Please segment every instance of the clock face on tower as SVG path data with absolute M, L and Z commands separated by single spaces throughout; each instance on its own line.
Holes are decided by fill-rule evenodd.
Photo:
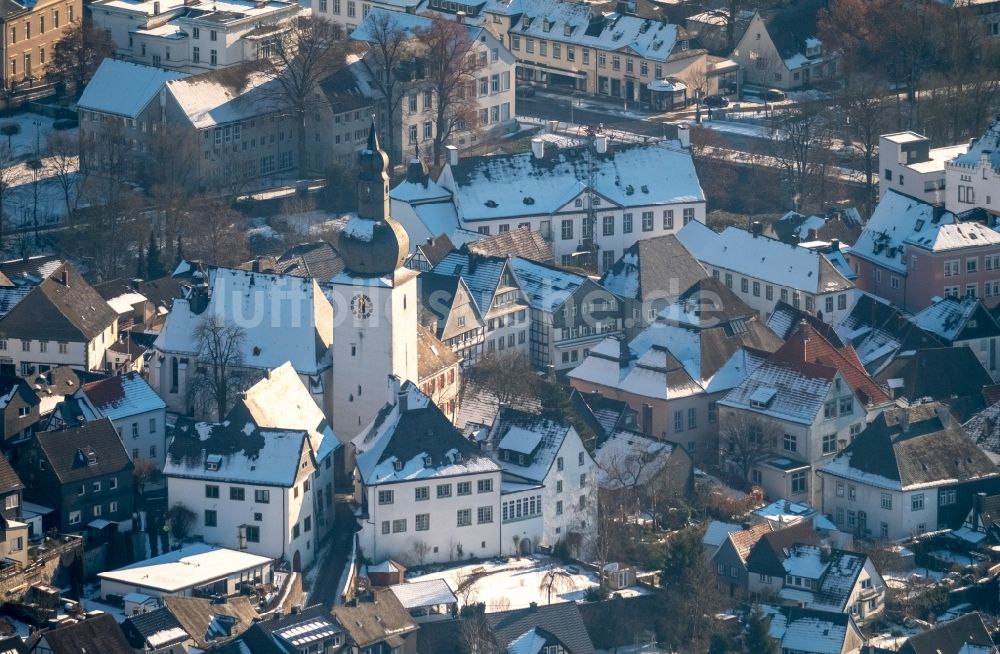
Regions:
M 350 305 L 351 311 L 356 318 L 361 319 L 366 319 L 371 316 L 373 309 L 373 304 L 371 299 L 365 294 L 357 294 L 352 299 Z

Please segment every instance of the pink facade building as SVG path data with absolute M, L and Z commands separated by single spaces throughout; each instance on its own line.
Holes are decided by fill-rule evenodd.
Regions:
M 981 298 L 990 309 L 1000 303 L 1000 233 L 994 229 L 994 219 L 984 211 L 976 209 L 957 215 L 943 208 L 890 190 L 882 199 L 850 253 L 849 260 L 858 277 L 856 283 L 859 288 L 885 299 L 911 313 L 917 312 L 931 305 L 936 297 L 968 295 Z

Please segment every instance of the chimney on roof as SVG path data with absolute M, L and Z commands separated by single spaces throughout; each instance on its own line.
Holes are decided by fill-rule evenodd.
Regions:
M 466 13 L 463 11 L 458 11 L 456 14 L 456 22 L 459 24 L 464 24 L 466 16 Z
M 595 145 L 595 151 L 599 154 L 606 154 L 608 149 L 608 142 L 609 140 L 607 134 L 599 134 L 595 136 L 594 147 Z
M 397 405 L 399 408 L 400 413 L 405 413 L 409 410 L 408 401 L 408 392 L 404 390 L 399 390 L 397 394 Z
M 59 281 L 63 285 L 68 288 L 70 286 L 69 279 L 68 269 L 64 266 L 60 272 Z
M 751 224 L 751 232 L 754 238 L 757 238 L 762 232 L 762 223 L 759 221 L 752 221 Z
M 544 159 L 544 143 L 541 139 L 536 137 L 531 139 L 531 148 L 532 154 L 534 159 L 539 160 Z
M 910 422 L 909 408 L 903 408 L 900 412 L 898 419 L 902 434 L 906 434 L 909 432 Z
M 159 0 L 155 0 L 153 4 L 153 15 L 156 16 L 160 14 L 160 4 Z
M 676 125 L 678 139 L 682 148 L 690 148 L 690 129 L 686 122 Z
M 537 612 L 538 608 L 538 606 L 537 602 L 533 601 L 529 603 L 529 610 L 532 612 Z
M 935 203 L 937 204 L 932 205 L 932 222 L 936 224 L 940 221 L 943 216 L 945 209 L 944 205 L 940 203 Z
M 809 336 L 807 328 L 807 322 L 805 318 L 804 318 L 799 321 L 799 325 L 798 334 L 800 338 L 803 343 L 808 343 L 809 339 Z
M 445 148 L 447 152 L 447 158 L 449 166 L 457 166 L 459 161 L 459 155 L 458 148 L 453 145 L 446 145 Z
M 839 239 L 835 238 L 831 239 L 830 243 L 831 251 L 839 251 L 840 249 L 840 243 Z

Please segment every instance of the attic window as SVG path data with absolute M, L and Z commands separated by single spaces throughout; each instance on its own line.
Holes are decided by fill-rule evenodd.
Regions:
M 432 467 L 433 463 L 432 457 L 430 456 L 425 456 L 424 459 L 424 466 L 427 467 Z
M 484 203 L 486 207 L 495 208 L 499 205 L 498 204 L 498 203 L 493 200 L 489 200 Z
M 254 356 L 259 356 L 261 353 L 261 349 L 259 346 L 255 346 L 252 351 Z
M 217 454 L 212 455 L 208 455 L 206 458 L 205 469 L 211 471 L 218 471 L 220 468 L 222 460 L 222 456 Z
M 646 185 L 642 185 L 641 188 L 642 193 L 648 194 L 649 192 L 648 186 Z
M 553 23 L 553 22 L 547 19 L 544 19 L 543 24 L 543 31 L 548 32 L 552 29 Z
M 564 35 L 567 36 L 571 36 L 574 28 L 570 25 L 569 26 L 568 24 L 564 26 Z
M 97 457 L 96 453 L 92 450 L 88 450 L 86 453 L 87 465 L 89 466 L 93 466 L 97 464 Z
M 463 459 L 462 455 L 460 452 L 456 452 L 454 456 L 454 462 L 457 463 L 461 463 Z
M 533 197 L 528 196 L 523 199 L 523 203 L 526 205 L 532 205 L 536 202 L 535 201 Z
M 397 471 L 401 471 L 403 468 L 403 463 L 402 461 L 397 459 L 394 463 L 394 470 Z
M 759 388 L 751 393 L 749 399 L 749 403 L 752 408 L 768 408 L 776 396 L 777 390 L 773 388 L 768 388 Z
M 922 219 L 918 219 L 916 222 L 915 227 L 915 231 L 920 231 L 923 227 L 925 225 L 925 221 Z

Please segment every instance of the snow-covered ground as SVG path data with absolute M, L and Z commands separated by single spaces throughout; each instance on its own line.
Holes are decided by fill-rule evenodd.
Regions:
M 412 577 L 413 581 L 443 578 L 459 599 L 460 604 L 485 603 L 488 612 L 529 607 L 531 602 L 544 603 L 572 601 L 583 601 L 587 589 L 598 586 L 597 575 L 571 566 L 564 566 L 548 558 L 525 557 L 511 560 L 506 563 L 489 562 L 472 564 Z M 543 582 L 549 569 L 558 569 L 557 580 L 552 589 L 551 599 Z M 641 587 L 618 591 L 624 598 L 645 594 Z M 458 590 L 464 580 L 479 574 L 466 593 Z
M 701 128 L 759 138 L 771 138 L 773 132 L 769 127 L 755 123 L 743 121 L 715 120 L 702 120 Z
M 19 134 L 13 136 L 10 140 L 13 157 L 28 157 L 36 154 L 36 144 L 44 152 L 48 135 L 54 130 L 53 124 L 55 119 L 35 113 L 27 112 L 0 118 L 0 127 L 12 123 L 17 124 L 20 129 Z M 68 135 L 76 136 L 76 129 L 64 131 Z M 0 137 L 5 146 L 7 143 L 7 137 Z

